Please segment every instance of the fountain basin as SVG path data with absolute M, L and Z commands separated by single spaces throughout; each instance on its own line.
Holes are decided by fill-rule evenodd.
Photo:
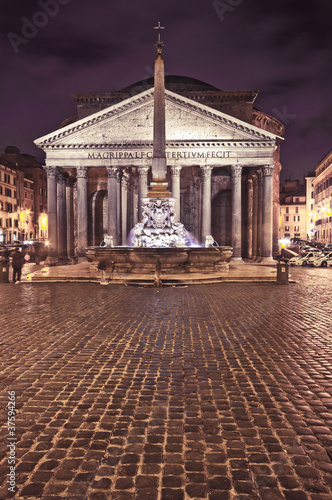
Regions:
M 95 268 L 101 260 L 108 260 L 107 268 L 111 268 L 113 260 L 115 268 L 119 273 L 148 274 L 153 273 L 156 268 L 156 263 L 159 261 L 161 265 L 161 273 L 175 274 L 199 272 L 205 274 L 218 272 L 230 259 L 232 255 L 232 247 L 212 247 L 208 248 L 200 247 L 168 248 L 125 247 L 88 247 L 86 253 L 92 267 Z

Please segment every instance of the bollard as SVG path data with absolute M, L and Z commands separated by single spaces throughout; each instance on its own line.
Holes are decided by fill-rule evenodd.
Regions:
M 161 288 L 162 288 L 161 271 L 161 263 L 159 259 L 156 259 L 155 266 L 155 272 L 154 287 Z
M 277 264 L 277 284 L 286 285 L 290 284 L 289 283 L 289 259 L 283 258 L 279 258 Z
M 6 260 L 0 260 L 0 282 L 4 282 L 8 283 L 9 281 L 9 262 Z

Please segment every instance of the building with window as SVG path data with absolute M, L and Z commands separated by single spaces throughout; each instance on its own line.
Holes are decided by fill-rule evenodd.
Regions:
M 315 203 L 313 217 L 315 224 L 315 239 L 320 242 L 328 244 L 332 244 L 332 150 L 330 150 L 328 154 L 320 161 L 315 170 L 315 177 L 312 182 L 314 189 L 314 195 Z
M 297 238 L 302 239 L 307 239 L 307 219 L 306 192 L 304 186 L 297 180 L 286 180 L 285 184 L 281 186 L 280 193 L 280 224 L 279 229 L 280 239 L 284 238 L 289 239 Z
M 316 233 L 314 217 L 315 205 L 315 188 L 313 182 L 315 178 L 315 172 L 307 174 L 309 175 L 305 177 L 306 187 L 306 227 L 307 239 L 311 241 L 315 239 L 315 233 Z
M 24 177 L 24 173 L 22 171 L 0 164 L 0 244 L 9 244 L 16 240 L 21 240 L 32 239 L 34 234 L 34 182 Z
M 19 221 L 19 231 L 21 240 L 30 240 L 34 238 L 34 182 L 31 180 L 24 177 L 23 180 L 23 187 L 22 192 L 23 196 L 21 200 L 20 206 Z
M 5 149 L 5 153 L 0 155 L 0 162 L 17 171 L 17 175 L 20 186 L 18 193 L 18 205 L 21 209 L 22 214 L 19 218 L 19 223 L 22 234 L 30 239 L 46 240 L 48 238 L 47 209 L 47 179 L 46 174 L 41 163 L 37 161 L 34 157 L 28 154 L 21 153 L 17 147 L 8 145 Z
M 0 244 L 10 243 L 17 238 L 18 232 L 17 194 L 17 177 L 16 170 L 0 164 Z

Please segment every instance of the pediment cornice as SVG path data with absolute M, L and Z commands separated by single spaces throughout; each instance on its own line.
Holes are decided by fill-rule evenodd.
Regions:
M 153 88 L 146 91 L 111 106 L 107 108 L 57 130 L 36 140 L 35 144 L 42 149 L 57 148 L 69 148 L 110 147 L 110 144 L 99 143 L 97 144 L 72 144 L 69 137 L 79 133 L 104 122 L 112 118 L 118 117 L 136 110 L 145 105 L 153 102 Z M 166 106 L 168 101 L 175 106 L 196 114 L 220 126 L 220 125 L 233 131 L 236 130 L 244 138 L 235 142 L 241 143 L 243 142 L 250 144 L 252 140 L 256 146 L 259 141 L 268 142 L 275 141 L 277 136 L 271 133 L 207 106 L 167 90 L 165 92 Z M 232 140 L 224 144 L 235 144 Z
M 117 115 L 119 115 L 131 109 L 137 108 L 153 100 L 153 89 L 150 89 L 142 93 L 134 96 L 129 99 L 113 105 L 106 109 L 91 115 L 62 128 L 52 133 L 42 137 L 33 142 L 38 146 L 44 148 L 49 143 L 60 140 L 71 135 L 97 124 Z
M 166 99 L 182 107 L 184 107 L 188 110 L 192 110 L 213 120 L 230 128 L 235 129 L 242 133 L 248 134 L 254 137 L 258 140 L 275 139 L 276 135 L 261 129 L 236 118 L 202 104 L 198 103 L 180 95 L 167 90 L 165 90 L 165 95 Z
M 275 146 L 274 141 L 269 140 L 265 141 L 205 141 L 207 140 L 201 141 L 194 140 L 192 141 L 166 141 L 166 149 L 179 148 L 228 148 L 232 149 L 257 148 L 271 148 Z M 153 142 L 134 141 L 132 142 L 116 142 L 99 144 L 99 143 L 80 144 L 74 143 L 47 144 L 42 148 L 46 150 L 51 149 L 61 150 L 64 149 L 75 149 L 73 150 L 82 149 L 124 149 L 128 150 L 135 149 L 153 149 Z

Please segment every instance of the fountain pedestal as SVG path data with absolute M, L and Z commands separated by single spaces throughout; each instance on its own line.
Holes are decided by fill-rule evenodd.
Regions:
M 96 267 L 101 260 L 107 260 L 109 269 L 114 265 L 114 269 L 120 274 L 151 274 L 155 272 L 157 260 L 161 265 L 161 275 L 166 274 L 188 274 L 193 273 L 208 274 L 220 272 L 230 259 L 232 255 L 232 247 L 215 247 L 211 248 L 197 247 L 171 248 L 122 247 L 87 247 L 87 255 L 92 267 Z

